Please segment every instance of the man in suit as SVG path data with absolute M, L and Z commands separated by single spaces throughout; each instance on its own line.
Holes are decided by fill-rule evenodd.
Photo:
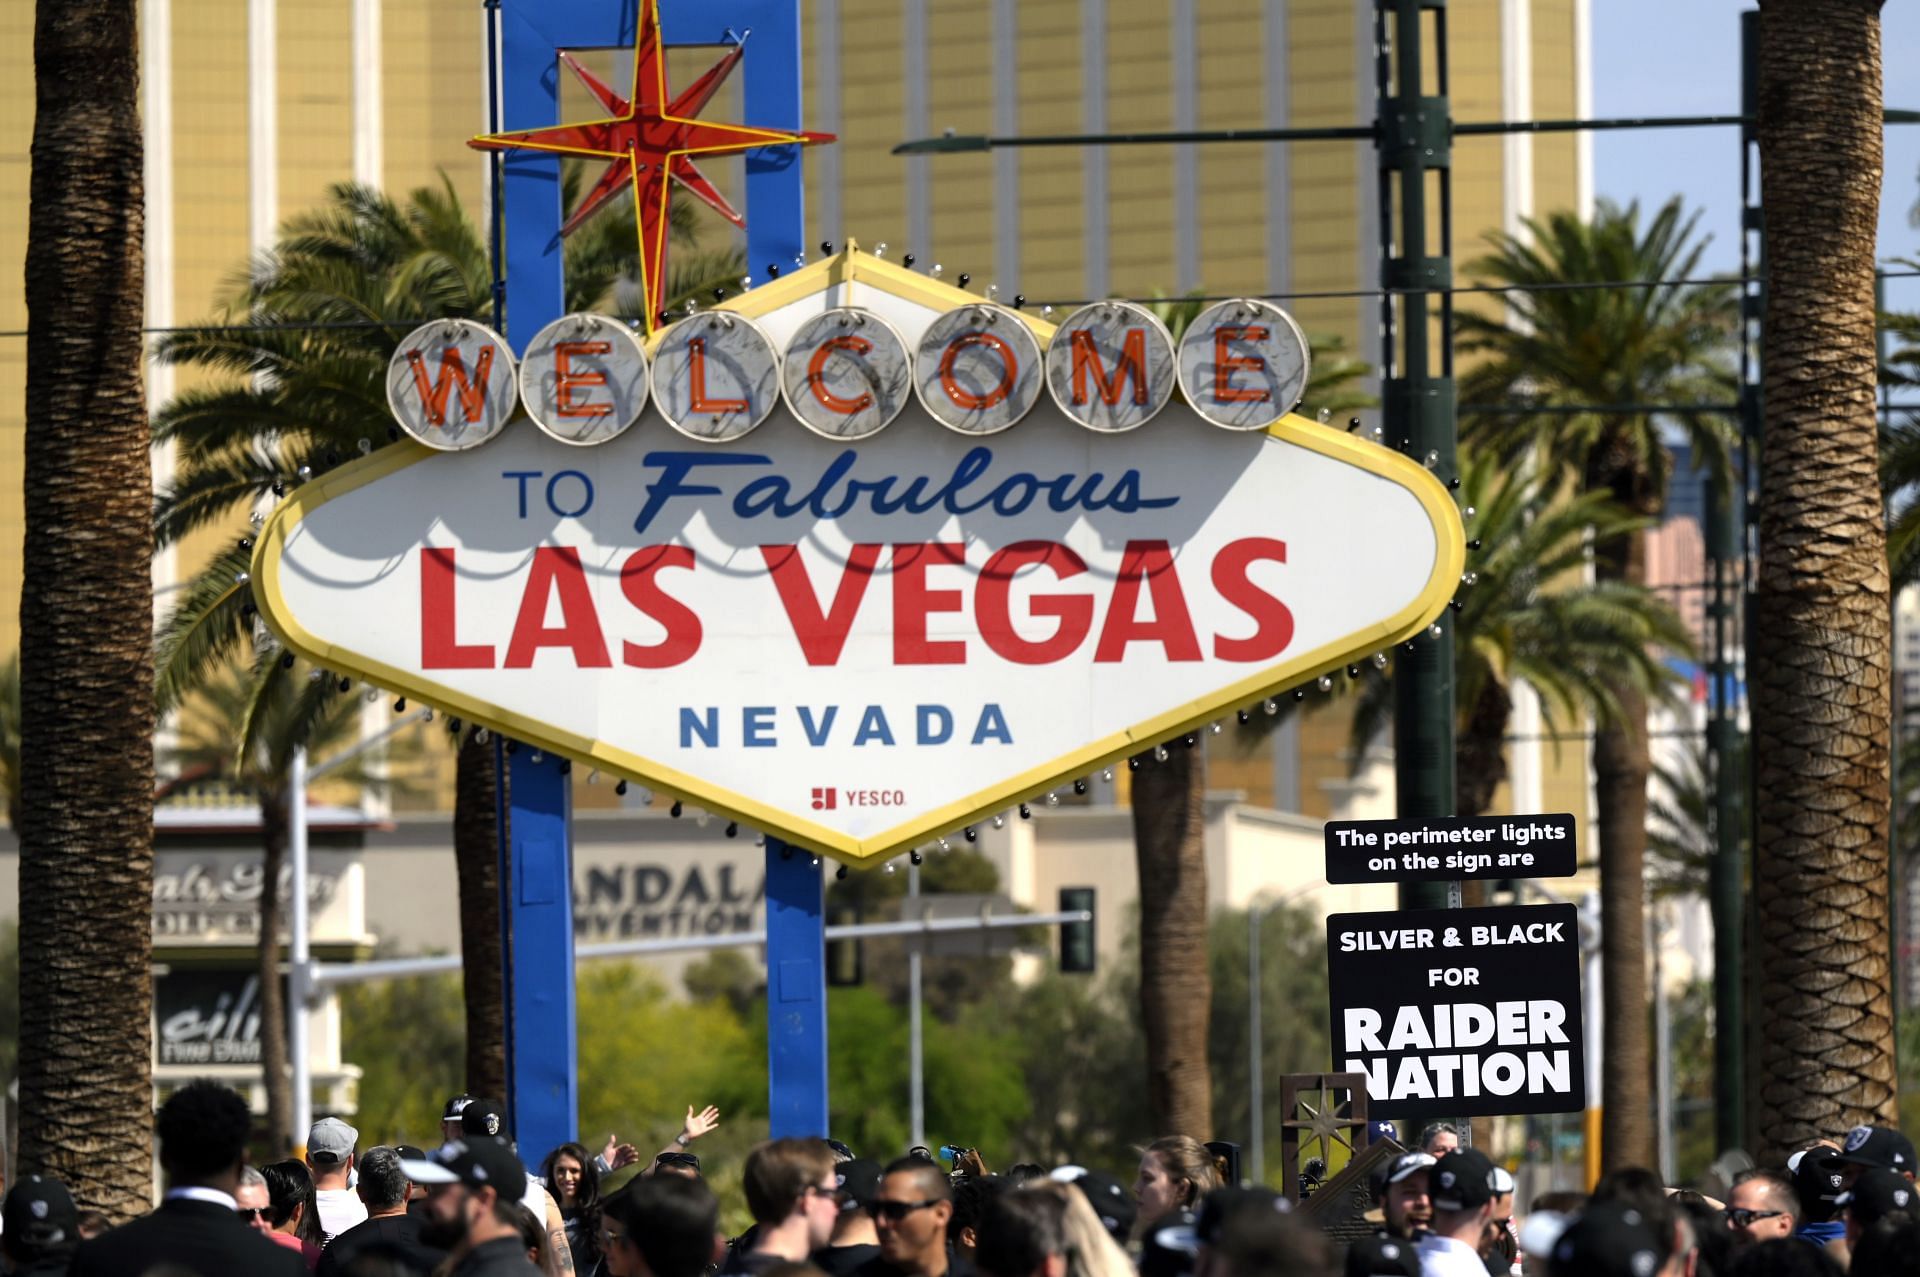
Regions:
M 205 1277 L 256 1274 L 260 1277 L 307 1277 L 301 1255 L 277 1246 L 249 1227 L 236 1210 L 235 1196 L 252 1121 L 247 1103 L 235 1092 L 214 1082 L 193 1082 L 174 1094 L 161 1108 L 157 1123 L 162 1165 L 170 1184 L 159 1209 L 81 1245 L 75 1254 L 69 1277 L 138 1277 L 160 1266 Z

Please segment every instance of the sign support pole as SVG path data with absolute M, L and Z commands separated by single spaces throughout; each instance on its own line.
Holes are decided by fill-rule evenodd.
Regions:
M 767 987 L 769 1110 L 770 1138 L 828 1136 L 824 893 L 824 875 L 812 856 L 769 836 L 766 840 Z
M 577 1115 L 576 1022 L 571 881 L 571 781 L 560 760 L 521 747 L 505 757 L 508 799 L 502 835 L 507 845 L 501 880 L 505 900 L 507 976 L 506 982 L 510 1128 L 526 1154 L 535 1157 L 574 1138 Z

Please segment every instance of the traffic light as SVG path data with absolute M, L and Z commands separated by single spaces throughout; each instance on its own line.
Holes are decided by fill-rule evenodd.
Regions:
M 1091 919 L 1085 922 L 1065 923 L 1059 927 L 1060 958 L 1059 963 L 1061 972 L 1078 974 L 1093 973 L 1096 963 L 1095 922 Z M 1063 913 L 1080 911 L 1095 912 L 1096 891 L 1090 887 L 1068 887 L 1059 890 L 1059 911 Z

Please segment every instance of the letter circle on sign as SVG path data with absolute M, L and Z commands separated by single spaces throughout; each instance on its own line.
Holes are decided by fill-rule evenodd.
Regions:
M 1190 406 L 1209 423 L 1232 430 L 1264 430 L 1299 404 L 1309 377 L 1308 342 L 1293 319 L 1278 307 L 1259 299 L 1238 299 L 1217 304 L 1198 315 L 1181 338 L 1178 358 L 1179 382 Z
M 390 360 L 386 381 L 387 403 L 397 423 L 414 439 L 436 450 L 457 451 L 473 448 L 495 437 L 511 418 L 518 403 L 514 358 L 503 338 L 481 324 L 465 319 L 444 319 L 421 325 L 402 340 Z
M 529 416 L 542 431 L 564 443 L 583 446 L 601 443 L 618 436 L 638 421 L 646 406 L 649 389 L 647 360 L 637 336 L 624 324 L 605 315 L 571 314 L 553 321 L 537 333 L 527 347 L 519 368 L 520 394 Z
M 1069 418 L 1091 430 L 1109 433 L 1127 432 L 1148 422 L 1172 399 L 1176 377 L 1174 340 L 1160 320 L 1145 308 L 1125 301 L 1094 302 L 1075 311 L 1056 329 L 1046 353 L 1046 381 L 1054 401 Z
M 914 363 L 915 390 L 928 412 L 945 426 L 965 435 L 990 435 L 1013 426 L 1030 411 L 1042 392 L 1042 354 L 1037 339 L 1018 314 L 994 304 L 973 303 L 943 314 L 930 323 L 919 344 Z
M 691 438 L 706 442 L 727 442 L 741 438 L 765 420 L 779 398 L 779 360 L 767 335 L 747 317 L 723 311 L 703 311 L 682 320 L 667 330 L 654 353 L 651 371 L 652 394 L 656 406 L 670 426 Z
M 864 439 L 877 433 L 892 421 L 911 398 L 911 360 L 903 337 L 877 314 L 860 308 L 840 307 L 807 319 L 789 342 L 782 363 L 782 390 L 790 410 L 807 428 L 827 438 L 845 441 Z

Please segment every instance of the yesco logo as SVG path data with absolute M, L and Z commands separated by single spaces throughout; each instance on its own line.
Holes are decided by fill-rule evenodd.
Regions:
M 811 809 L 817 811 L 834 810 L 838 807 L 836 789 L 830 787 L 824 788 L 816 787 L 811 790 Z

